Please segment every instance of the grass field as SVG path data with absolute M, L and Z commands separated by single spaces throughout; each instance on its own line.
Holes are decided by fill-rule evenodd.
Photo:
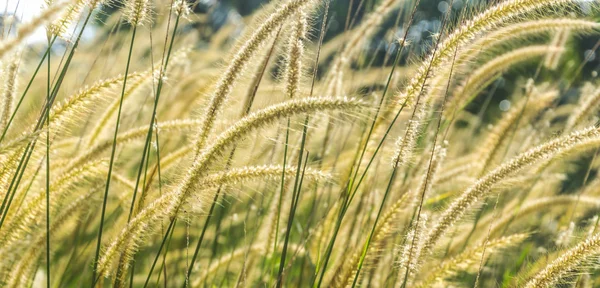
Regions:
M 330 0 L 271 0 L 258 5 L 232 1 L 140 0 L 46 0 L 41 3 L 4 0 L 0 48 L 0 287 L 539 287 L 600 287 L 600 173 L 600 93 L 598 48 L 600 44 L 600 2 L 596 0 Z

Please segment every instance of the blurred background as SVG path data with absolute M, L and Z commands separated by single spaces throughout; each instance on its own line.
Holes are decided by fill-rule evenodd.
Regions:
M 187 24 L 180 30 L 184 33 L 196 34 L 195 50 L 201 51 L 213 48 L 217 42 L 226 51 L 252 21 L 253 13 L 263 6 L 273 2 L 268 0 L 187 0 L 193 7 L 194 15 L 190 15 Z M 439 35 L 442 15 L 451 9 L 456 11 L 451 15 L 470 15 L 498 0 L 421 0 L 413 23 L 406 38 L 410 44 L 405 50 L 401 65 L 408 66 L 421 60 L 431 49 L 434 43 L 435 36 Z M 561 68 L 554 71 L 542 71 L 552 75 L 539 75 L 540 79 L 553 79 L 562 78 L 574 88 L 596 77 L 600 68 L 600 59 L 596 56 L 599 40 L 595 35 L 588 36 L 576 35 L 569 42 L 568 62 L 561 64 Z M 537 69 L 534 63 L 522 67 L 515 73 L 508 71 L 502 75 L 483 93 L 466 109 L 476 114 L 480 114 L 490 119 L 496 118 L 500 112 L 510 107 L 510 100 L 508 96 L 513 94 L 518 81 L 522 81 L 524 75 L 533 76 Z M 395 52 L 396 40 L 405 34 L 403 25 L 407 20 L 406 14 L 396 12 L 383 23 L 375 37 L 362 48 L 361 58 L 352 66 L 357 69 L 366 63 L 372 67 L 381 67 L 391 54 Z M 331 0 L 325 43 L 336 40 L 343 41 L 340 36 L 348 27 L 352 28 L 377 6 L 378 0 Z M 13 24 L 29 20 L 39 12 L 46 0 L 0 0 L 0 8 L 4 33 L 12 33 L 16 30 Z M 84 35 L 84 43 L 93 39 L 104 39 L 117 30 L 129 29 L 128 25 L 121 23 L 118 27 L 94 26 L 86 28 Z M 109 5 L 104 6 L 101 12 L 96 15 L 97 23 L 104 24 L 108 23 L 111 16 L 118 15 L 117 11 L 122 7 L 118 0 Z M 39 29 L 27 41 L 36 46 L 40 54 L 45 48 L 46 37 L 44 29 Z M 573 102 L 576 97 L 576 90 L 571 91 L 567 88 L 560 102 Z M 318 35 L 317 27 L 323 11 L 320 11 L 313 24 L 312 39 L 314 44 Z M 324 71 L 332 57 L 333 53 L 324 55 L 320 67 Z M 68 41 L 53 45 L 56 54 L 62 54 Z M 582 11 L 591 11 L 591 2 L 583 0 L 579 4 Z M 410 11 L 416 0 L 406 0 L 404 11 Z M 362 92 L 369 93 L 371 87 L 358 87 Z M 491 110 L 481 114 L 482 107 Z M 71 29 L 77 32 L 75 24 Z M 462 13 L 466 6 L 469 10 Z M 544 41 L 548 39 L 533 39 Z M 460 19 L 453 19 L 454 23 Z

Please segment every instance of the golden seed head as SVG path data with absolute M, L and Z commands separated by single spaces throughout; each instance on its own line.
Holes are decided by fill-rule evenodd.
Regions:
M 151 5 L 150 0 L 128 0 L 124 3 L 123 14 L 127 22 L 134 26 L 140 26 L 145 24 L 151 21 L 151 17 L 152 9 Z

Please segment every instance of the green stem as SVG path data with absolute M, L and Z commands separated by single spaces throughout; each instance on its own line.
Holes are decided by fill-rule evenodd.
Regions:
M 357 167 L 356 166 L 354 177 L 350 179 L 348 189 L 348 194 L 345 198 L 345 202 L 341 208 L 336 228 L 328 246 L 328 254 L 326 252 L 324 264 L 319 280 L 315 287 L 320 287 L 331 255 L 331 250 L 337 238 L 337 234 L 339 231 L 339 227 L 347 209 L 356 194 L 375 158 L 383 145 L 393 126 L 397 120 L 400 114 L 406 105 L 406 100 L 400 107 L 379 143 L 358 181 L 355 186 L 353 185 L 355 181 L 359 167 Z M 406 39 L 414 18 L 420 0 L 417 0 L 414 5 L 405 32 L 404 36 L 401 41 L 391 70 L 388 77 L 383 93 L 370 129 L 364 142 L 363 150 L 359 159 L 361 160 L 356 164 L 359 166 L 365 153 L 369 141 L 376 124 L 377 123 L 380 110 L 390 85 L 395 69 L 398 64 L 406 43 Z M 354 189 L 354 192 L 350 193 Z
M 270 49 L 259 72 L 258 77 L 252 91 L 248 96 L 243 110 L 241 114 L 241 118 L 245 117 L 249 112 L 253 103 L 264 74 L 275 47 L 275 45 L 279 36 L 281 28 L 277 33 Z M 200 238 L 197 244 L 189 266 L 186 279 L 190 279 L 192 268 L 197 258 L 198 253 L 204 238 L 204 235 L 210 221 L 223 186 L 219 186 L 214 198 L 208 215 L 203 227 Z M 237 143 L 232 149 L 225 166 L 225 171 L 229 170 L 237 147 Z M 215 247 L 218 234 L 218 228 L 215 237 Z M 218 220 L 220 224 L 222 218 L 221 216 Z M 213 255 L 216 253 L 214 248 L 213 250 Z
M 99 256 L 100 252 L 106 207 L 112 172 L 114 161 L 119 127 L 122 109 L 123 100 L 125 92 L 133 49 L 137 28 L 138 27 L 134 25 L 131 39 L 126 67 L 120 99 L 115 128 L 112 144 L 111 154 L 106 182 L 101 213 L 100 225 L 98 233 L 96 249 L 92 274 L 92 287 L 94 287 L 97 281 L 96 275 Z
M 379 143 L 355 187 L 353 184 L 356 178 L 358 169 L 366 150 L 367 145 L 374 129 L 383 102 L 390 85 L 392 76 L 400 58 L 403 44 L 398 51 L 391 71 L 388 77 L 388 80 L 381 99 L 377 108 L 376 113 L 366 137 L 363 142 L 363 148 L 360 152 L 359 161 L 356 162 L 356 166 L 354 169 L 354 176 L 348 179 L 348 185 L 346 188 L 347 191 L 344 196 L 344 202 L 340 210 L 336 224 L 336 228 L 328 246 L 323 263 L 322 270 L 318 281 L 313 287 L 320 287 L 328 264 L 331 252 L 337 238 L 337 234 L 339 231 L 339 227 L 347 209 L 351 203 L 360 185 L 364 179 L 377 154 L 381 148 L 393 126 L 399 117 L 407 102 L 404 102 L 396 114 Z
M 176 222 L 176 218 L 173 218 L 170 222 L 166 232 L 159 247 L 159 250 L 151 266 L 151 268 L 148 274 L 145 282 L 143 287 L 146 288 L 150 280 L 153 271 L 155 267 L 160 255 L 162 250 L 170 235 L 172 236 L 174 226 Z
M 35 138 L 30 142 L 28 143 L 19 162 L 18 166 L 12 179 L 1 207 L 0 208 L 0 213 L 2 213 L 2 217 L 0 220 L 0 230 L 4 222 L 8 213 L 3 213 L 3 211 L 8 211 L 21 180 L 24 174 L 36 144 L 37 144 L 37 138 Z M 66 62 L 62 69 L 58 79 L 51 93 L 50 102 L 47 101 L 43 107 L 34 129 L 33 133 L 39 132 L 45 122 L 46 110 L 49 110 L 52 106 L 64 79 L 76 50 L 84 30 L 90 19 L 92 14 L 90 10 L 87 16 L 75 42 L 70 52 Z M 41 62 L 38 68 L 41 66 Z
M 397 174 L 397 168 L 394 168 L 391 175 L 385 192 L 381 203 L 376 217 L 371 229 L 370 233 L 364 245 L 363 249 L 355 275 L 353 280 L 352 287 L 356 286 L 359 276 L 371 242 L 376 230 L 378 222 L 383 211 L 385 204 L 386 200 L 388 197 L 392 187 Z M 396 159 L 396 166 L 397 164 L 399 159 Z
M 166 58 L 164 58 L 164 64 L 161 68 L 158 81 L 157 86 L 153 108 L 152 114 L 146 137 L 144 148 L 142 154 L 142 158 L 139 166 L 129 212 L 128 217 L 127 223 L 129 223 L 133 214 L 138 189 L 142 172 L 144 168 L 149 163 L 144 164 L 149 153 L 150 142 L 151 142 L 158 104 L 160 97 L 163 85 L 163 77 L 166 72 L 168 64 L 172 50 L 176 33 L 180 18 L 178 14 L 174 27 L 174 32 L 172 33 L 170 42 Z M 133 270 L 135 266 L 135 261 L 132 265 L 132 273 L 131 277 L 133 277 Z M 132 282 L 129 283 L 132 285 Z
M 161 268 L 159 270 L 159 275 L 158 278 L 157 276 L 156 287 L 160 286 L 157 284 L 159 284 L 161 277 L 162 273 L 161 275 L 160 270 L 162 270 L 164 275 L 164 287 L 169 287 L 168 284 L 167 276 L 166 263 L 166 253 L 167 255 L 166 251 L 164 255 L 163 253 L 163 260 L 161 264 Z M 171 234 L 169 238 L 169 240 L 166 245 L 167 245 L 165 249 L 166 249 L 167 252 L 169 249 L 174 229 L 171 229 Z
M 282 203 L 285 189 L 285 176 L 287 163 L 287 159 L 289 140 L 290 121 L 289 116 L 287 120 L 287 125 L 285 137 L 284 150 L 283 160 L 282 173 L 280 185 L 280 193 L 278 201 L 278 211 L 276 219 L 275 231 L 275 235 L 273 247 L 273 253 L 277 250 L 278 235 L 279 229 L 280 215 L 282 207 Z
M 51 281 L 50 258 L 50 149 L 50 109 L 46 109 L 46 124 L 47 122 L 46 131 L 46 197 L 46 267 L 47 273 L 46 280 L 47 288 L 49 288 Z M 51 70 L 51 55 L 49 52 L 47 55 L 48 60 L 47 65 L 47 102 L 51 101 L 50 100 L 50 90 L 51 82 L 50 84 Z M 50 48 L 50 38 L 48 44 Z
M 221 191 L 221 189 L 219 189 L 215 194 L 215 196 L 213 200 L 206 220 L 202 230 L 198 244 L 197 244 L 192 258 L 186 274 L 186 281 L 184 281 L 183 287 L 187 287 L 187 279 L 189 279 L 193 269 L 193 265 L 199 253 L 199 250 L 203 241 L 208 225 L 207 225 L 212 217 L 217 201 Z
M 345 212 L 344 208 L 348 202 L 348 194 L 344 192 L 342 202 L 342 206 L 338 215 L 338 219 L 337 219 L 332 238 L 331 238 L 327 248 L 325 252 L 325 259 L 323 263 L 321 272 L 317 283 L 314 283 L 313 288 L 321 287 L 322 281 L 323 281 L 325 272 L 329 262 L 331 253 L 341 226 L 341 220 Z
M 301 185 L 299 185 L 300 177 L 300 172 L 302 165 L 302 159 L 304 152 L 307 134 L 308 124 L 309 118 L 310 117 L 306 116 L 303 129 L 302 136 L 301 145 L 298 157 L 298 162 L 294 186 L 294 189 L 292 195 L 291 203 L 286 232 L 279 268 L 277 279 L 277 288 L 282 287 L 283 277 L 282 273 L 285 265 L 287 250 L 289 239 L 291 233 L 292 225 L 296 210 L 297 206 L 297 199 L 299 199 Z M 308 152 L 306 157 L 305 166 L 308 159 Z M 288 122 L 289 125 L 289 119 Z
M 172 51 L 174 40 L 179 22 L 180 18 L 178 15 L 175 22 L 174 29 L 169 46 L 167 55 L 163 66 L 160 72 L 156 91 L 154 104 L 151 119 L 146 137 L 144 148 L 142 154 L 142 158 L 139 166 L 134 190 L 129 213 L 128 218 L 128 224 L 132 216 L 136 198 L 137 192 L 139 185 L 142 172 L 152 137 L 153 132 L 153 128 L 155 121 L 157 110 L 158 104 L 160 97 L 163 85 L 163 77 L 166 72 L 170 56 Z
M 53 44 L 57 38 L 57 36 L 54 36 L 40 61 L 37 66 L 25 89 L 20 98 L 8 122 L 4 128 L 1 136 L 0 137 L 0 143 L 3 141 L 11 124 L 15 117 L 24 99 L 33 83 L 33 82 L 43 63 L 47 56 L 49 57 L 50 51 Z M 0 209 L 0 213 L 2 213 L 1 211 Z

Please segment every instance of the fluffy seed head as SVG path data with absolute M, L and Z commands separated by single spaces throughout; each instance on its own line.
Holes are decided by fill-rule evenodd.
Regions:
M 480 179 L 473 185 L 464 192 L 444 211 L 436 225 L 432 228 L 427 237 L 424 248 L 425 253 L 429 252 L 437 242 L 455 222 L 459 220 L 475 202 L 486 196 L 494 184 L 498 183 L 505 178 L 538 161 L 552 157 L 564 149 L 577 144 L 600 137 L 600 130 L 596 127 L 589 128 L 575 132 L 565 136 L 535 147 L 523 153 L 498 167 Z
M 134 26 L 138 26 L 143 25 L 150 21 L 151 15 L 151 7 L 150 0 L 128 0 L 124 3 L 123 14 L 127 22 Z

